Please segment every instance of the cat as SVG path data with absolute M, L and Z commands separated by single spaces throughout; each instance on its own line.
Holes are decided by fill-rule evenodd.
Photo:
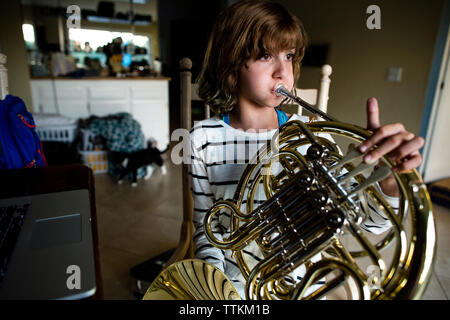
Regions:
M 144 166 L 147 166 L 147 173 L 144 179 L 147 180 L 152 174 L 154 169 L 152 165 L 154 163 L 161 167 L 162 174 L 166 174 L 166 169 L 161 154 L 165 152 L 168 148 L 164 151 L 160 151 L 156 148 L 155 144 L 149 142 L 147 148 L 134 152 L 129 153 L 121 152 L 117 152 L 111 151 L 109 153 L 111 161 L 119 165 L 120 169 L 119 177 L 117 182 L 120 184 L 123 182 L 123 178 L 131 172 L 132 174 L 132 182 L 131 186 L 136 188 L 137 184 L 137 173 L 138 169 Z

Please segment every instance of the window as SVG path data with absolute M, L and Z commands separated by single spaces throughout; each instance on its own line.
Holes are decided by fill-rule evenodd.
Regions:
M 106 56 L 103 52 L 103 47 L 111 42 L 118 37 L 122 38 L 122 52 L 130 54 L 133 61 L 139 61 L 145 58 L 151 66 L 152 62 L 151 42 L 150 37 L 124 32 L 115 32 L 103 30 L 83 29 L 73 29 L 69 29 L 69 37 L 71 54 L 81 62 L 83 61 L 86 56 L 99 59 L 104 66 L 106 62 Z
M 23 35 L 27 49 L 35 49 L 36 47 L 35 38 L 35 34 L 33 25 L 29 24 L 23 24 L 22 27 Z

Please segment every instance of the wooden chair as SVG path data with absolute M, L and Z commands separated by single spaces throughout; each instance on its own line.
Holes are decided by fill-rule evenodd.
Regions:
M 193 200 L 190 189 L 188 165 L 183 163 L 182 168 L 183 200 L 183 218 L 178 246 L 173 254 L 166 264 L 167 266 L 177 261 L 194 257 L 194 253 L 192 237 L 194 232 L 193 217 Z M 181 121 L 181 127 L 190 130 L 191 128 L 192 115 L 191 113 L 192 101 L 201 101 L 197 89 L 197 84 L 192 84 L 192 75 L 191 71 L 192 65 L 192 61 L 188 58 L 184 58 L 180 60 L 180 95 Z M 324 112 L 327 111 L 328 96 L 332 67 L 325 64 L 322 68 L 322 77 L 320 81 L 319 89 L 296 89 L 296 94 L 309 103 L 314 105 Z M 302 108 L 297 105 L 290 105 L 290 111 L 288 105 L 286 109 L 289 112 L 296 112 L 302 115 Z M 205 106 L 205 118 L 210 118 L 210 113 L 209 107 Z
M 190 188 L 188 164 L 182 163 L 182 185 L 183 217 L 178 245 L 174 252 L 165 265 L 167 266 L 177 261 L 194 257 L 194 250 L 192 238 L 194 232 L 193 217 L 193 200 Z M 191 122 L 192 116 L 191 112 L 192 90 L 192 75 L 191 71 L 192 65 L 192 61 L 188 58 L 183 58 L 180 62 L 180 98 L 181 120 L 181 127 L 187 130 L 191 130 Z

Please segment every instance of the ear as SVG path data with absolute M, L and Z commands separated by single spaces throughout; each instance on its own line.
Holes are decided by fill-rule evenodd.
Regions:
M 147 148 L 156 148 L 157 144 L 157 141 L 155 139 L 151 138 L 147 140 Z

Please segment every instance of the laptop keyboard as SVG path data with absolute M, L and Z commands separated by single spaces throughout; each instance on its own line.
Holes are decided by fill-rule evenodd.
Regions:
M 24 218 L 29 206 L 27 203 L 26 205 L 16 206 L 0 207 L 0 283 L 1 283 L 5 275 L 7 267 L 15 245 L 17 241 L 19 233 L 23 224 Z

